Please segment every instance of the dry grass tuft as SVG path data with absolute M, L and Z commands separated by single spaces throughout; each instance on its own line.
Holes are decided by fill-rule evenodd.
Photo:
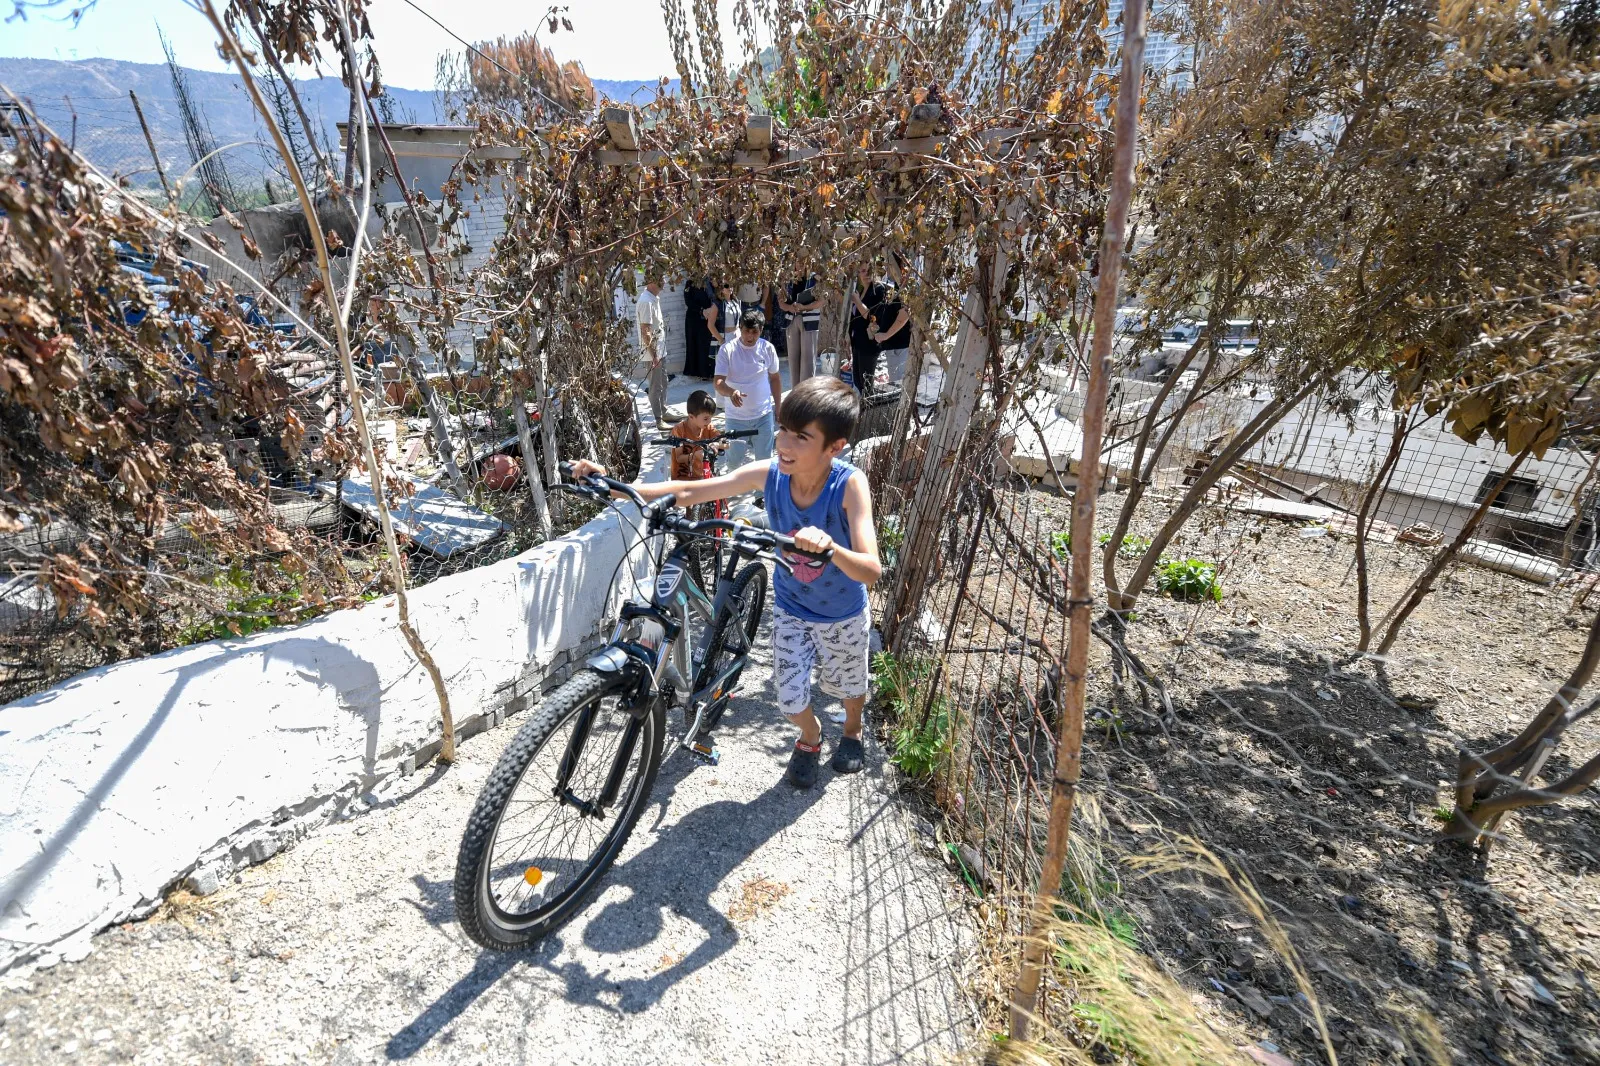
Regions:
M 1047 933 L 1053 967 L 1052 977 L 1070 1001 L 1066 1020 L 1060 1027 L 1036 1018 L 1037 1037 L 1027 1042 L 998 1041 L 985 1059 L 996 1066 L 1036 1066 L 1066 1064 L 1086 1066 L 1108 1060 L 1145 1066 L 1243 1066 L 1247 1061 L 1239 1051 L 1210 1028 L 1196 1012 L 1189 995 L 1140 951 L 1128 945 L 1088 915 L 1080 915 L 1082 921 L 1057 921 Z

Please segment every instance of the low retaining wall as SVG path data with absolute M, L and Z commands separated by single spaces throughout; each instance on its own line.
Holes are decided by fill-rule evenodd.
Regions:
M 214 641 L 86 672 L 55 688 L 0 708 L 0 944 L 0 970 L 86 955 L 93 932 L 152 910 L 169 887 L 185 877 L 202 893 L 245 864 L 262 861 L 436 756 L 441 735 L 438 704 L 430 679 L 403 641 L 393 597 L 245 639 Z M 557 684 L 604 635 L 631 582 L 618 574 L 626 543 L 618 514 L 607 512 L 576 531 L 506 561 L 438 580 L 410 593 L 411 616 L 445 677 L 458 731 L 466 736 L 498 724 Z M 644 465 L 653 481 L 664 471 L 664 454 L 648 445 Z

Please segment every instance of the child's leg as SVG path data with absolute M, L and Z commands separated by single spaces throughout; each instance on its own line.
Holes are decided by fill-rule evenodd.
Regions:
M 814 637 L 816 643 L 821 686 L 825 692 L 840 698 L 845 710 L 844 736 L 835 754 L 834 769 L 843 773 L 854 773 L 862 768 L 861 738 L 865 703 L 869 685 L 868 652 L 870 621 L 868 613 L 864 611 L 858 617 L 816 627 Z
M 816 657 L 816 645 L 810 624 L 775 606 L 773 615 L 774 677 L 780 711 L 801 731 L 795 748 L 791 753 L 786 775 L 789 781 L 798 787 L 809 788 L 815 781 L 821 737 L 821 727 L 810 707 L 811 679 Z
M 843 730 L 845 737 L 860 738 L 863 726 L 864 707 L 866 700 L 866 694 L 854 697 L 846 698 L 841 701 L 846 713 Z
M 800 730 L 800 742 L 809 745 L 815 745 L 820 743 L 822 735 L 821 724 L 809 706 L 799 713 L 787 716 L 790 721 Z M 857 718 L 859 734 L 859 708 Z

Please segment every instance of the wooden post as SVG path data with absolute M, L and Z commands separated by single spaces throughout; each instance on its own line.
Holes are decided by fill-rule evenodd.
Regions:
M 1099 257 L 1100 269 L 1094 305 L 1094 334 L 1082 422 L 1082 447 L 1077 488 L 1073 495 L 1068 611 L 1069 629 L 1063 700 L 1044 856 L 1023 961 L 1010 1006 L 1010 1034 L 1013 1040 L 1027 1040 L 1034 1013 L 1051 922 L 1065 862 L 1075 798 L 1080 776 L 1092 603 L 1091 572 L 1101 451 L 1114 343 L 1116 309 L 1128 210 L 1132 198 L 1145 41 L 1145 5 L 1141 2 L 1125 7 L 1121 78 L 1117 101 L 1112 181 Z
M 956 479 L 955 464 L 975 413 L 989 353 L 987 322 L 990 295 L 1000 287 L 1009 264 L 1009 249 L 1003 245 L 979 257 L 979 279 L 964 299 L 956 342 L 956 356 L 942 397 L 940 415 L 928 441 L 905 535 L 905 542 L 888 616 L 883 620 L 885 644 L 897 652 L 903 649 L 907 630 L 902 627 L 910 610 L 918 602 L 935 567 L 939 530 L 947 513 L 947 500 Z M 915 384 L 908 384 L 910 395 L 914 397 Z
M 537 464 L 537 454 L 525 408 L 525 392 L 513 376 L 512 410 L 523 457 L 524 474 L 527 481 L 536 516 L 545 539 L 549 540 L 553 534 L 553 526 L 543 481 L 543 474 Z
M 169 202 L 173 202 L 173 194 L 164 172 L 150 131 L 141 106 L 135 92 L 130 89 L 129 94 L 130 98 L 149 150 L 158 177 Z
M 602 110 L 602 119 L 612 143 L 619 151 L 639 151 L 637 121 L 634 113 L 624 108 L 609 107 Z

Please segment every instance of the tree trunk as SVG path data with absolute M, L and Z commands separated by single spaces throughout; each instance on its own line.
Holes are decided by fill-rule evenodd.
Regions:
M 962 321 L 956 340 L 958 354 L 941 400 L 941 416 L 928 441 L 905 532 L 897 578 L 884 624 L 885 644 L 897 652 L 903 649 L 902 621 L 918 603 L 937 562 L 937 547 L 960 451 L 965 444 L 980 394 L 989 345 L 987 327 L 990 298 L 1009 263 L 1008 249 L 1001 247 L 979 256 L 978 281 L 966 296 L 962 310 Z M 908 371 L 903 403 L 909 405 L 916 392 Z
M 1153 471 L 1174 431 L 1193 402 L 1216 360 L 1214 349 L 1206 369 L 1197 378 L 1185 401 L 1173 415 L 1172 421 L 1151 456 L 1146 468 L 1145 453 L 1162 408 L 1181 374 L 1185 372 L 1206 340 L 1199 337 L 1186 353 L 1153 399 L 1136 442 L 1130 469 L 1131 473 L 1129 491 L 1121 506 L 1115 527 L 1105 547 L 1102 565 L 1104 582 L 1110 607 L 1119 611 L 1122 597 L 1116 574 L 1117 552 L 1153 475 Z
M 1368 651 L 1371 639 L 1369 573 L 1366 546 L 1371 512 L 1387 490 L 1387 486 L 1398 463 L 1407 433 L 1410 410 L 1397 413 L 1391 444 L 1385 458 L 1363 498 L 1356 517 L 1355 559 L 1358 587 L 1357 611 L 1360 636 L 1357 650 Z
M 548 360 L 545 346 L 541 343 L 538 348 L 537 357 L 532 368 L 534 379 L 534 390 L 538 398 L 538 408 L 540 416 L 540 431 L 543 450 L 545 484 L 554 486 L 559 483 L 559 458 L 556 420 L 548 380 Z M 558 503 L 556 510 L 565 512 Z
M 1403 625 L 1432 589 L 1433 583 L 1482 523 L 1494 501 L 1504 489 L 1531 451 L 1531 447 L 1520 452 L 1483 500 L 1452 542 L 1438 553 L 1423 572 L 1412 583 L 1405 594 L 1388 613 L 1382 623 L 1387 625 L 1377 651 L 1380 656 L 1386 654 L 1395 642 Z
M 1029 936 L 1025 942 L 1023 963 L 1010 1005 L 1010 1037 L 1026 1041 L 1036 1004 L 1049 927 L 1064 868 L 1076 792 L 1081 774 L 1081 755 L 1092 603 L 1091 576 L 1094 520 L 1104 421 L 1114 344 L 1116 306 L 1128 210 L 1132 196 L 1145 32 L 1145 4 L 1136 2 L 1124 9 L 1123 63 L 1117 106 L 1112 185 L 1103 232 L 1095 307 L 1095 331 L 1082 423 L 1082 450 L 1071 518 L 1072 554 L 1069 576 L 1069 628 L 1064 697 L 1053 778 L 1046 844 Z
M 421 398 L 430 423 L 435 441 L 435 451 L 457 496 L 464 500 L 470 496 L 470 488 L 457 463 L 454 444 L 449 434 L 443 408 L 420 360 L 413 350 L 402 352 L 402 360 Z
M 1165 549 L 1218 480 L 1283 417 L 1308 396 L 1331 382 L 1337 371 L 1329 371 L 1312 379 L 1291 396 L 1274 398 L 1246 425 L 1223 452 L 1208 465 L 1188 491 L 1179 506 L 1158 531 L 1120 595 L 1114 610 L 1125 612 L 1133 607 Z
M 1558 740 L 1561 732 L 1582 714 L 1574 712 L 1575 701 L 1600 666 L 1600 612 L 1591 623 L 1584 651 L 1563 684 L 1534 718 L 1516 737 L 1483 755 L 1462 752 L 1458 766 L 1454 816 L 1445 830 L 1445 836 L 1460 839 L 1474 839 L 1485 819 L 1474 807 L 1491 797 L 1499 784 L 1526 765 L 1543 742 Z M 1470 811 L 1476 818 L 1468 818 Z
M 440 707 L 442 736 L 439 760 L 448 764 L 455 760 L 455 736 L 453 714 L 441 671 L 412 624 L 409 612 L 404 558 L 400 553 L 385 495 L 382 470 L 368 425 L 354 370 L 349 342 L 348 325 L 338 303 L 325 237 L 308 187 L 251 73 L 242 50 L 210 0 L 201 0 L 205 13 L 219 37 L 225 58 L 231 58 L 252 103 L 273 137 L 275 146 L 294 184 L 311 237 L 326 296 L 333 314 L 337 351 L 358 434 L 369 467 L 375 503 L 395 587 L 399 629 L 432 682 Z M 364 180 L 370 181 L 371 166 L 364 168 Z M 346 54 L 354 70 L 354 59 L 347 48 Z M 359 240 L 351 254 L 359 255 Z

